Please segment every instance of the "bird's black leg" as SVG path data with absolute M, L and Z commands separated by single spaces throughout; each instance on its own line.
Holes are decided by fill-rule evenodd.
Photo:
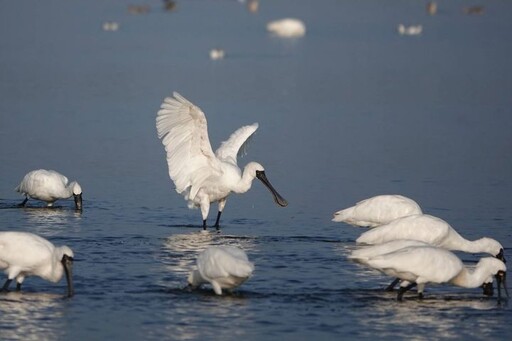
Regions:
M 206 220 L 203 220 L 203 230 L 207 230 L 207 227 Z
M 394 287 L 397 285 L 400 280 L 399 278 L 396 278 L 392 283 L 387 286 L 389 287 L 386 287 L 385 291 L 393 291 Z
M 12 281 L 11 279 L 7 279 L 2 288 L 1 290 L 0 288 L 0 291 L 4 291 L 4 292 L 8 291 L 9 286 Z
M 216 220 L 214 227 L 218 230 L 220 229 L 220 224 L 219 226 L 220 219 L 222 212 L 223 211 L 218 211 L 217 217 Z
M 402 298 L 404 293 L 417 285 L 416 283 L 412 283 L 404 287 L 400 287 L 399 291 L 398 292 L 397 299 L 398 301 L 402 301 Z
M 16 291 L 21 291 L 21 283 L 17 282 L 16 289 Z
M 23 202 L 18 205 L 20 207 L 25 207 L 25 206 L 28 201 L 28 197 L 26 197 Z

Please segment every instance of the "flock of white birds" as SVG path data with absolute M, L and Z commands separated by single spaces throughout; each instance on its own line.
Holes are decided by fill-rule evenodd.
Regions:
M 467 288 L 484 287 L 484 294 L 491 295 L 493 290 L 493 276 L 497 279 L 498 297 L 500 301 L 502 285 L 508 297 L 506 285 L 506 270 L 503 246 L 498 241 L 486 237 L 472 241 L 465 239 L 443 220 L 423 213 L 419 205 L 411 199 L 398 195 L 381 195 L 361 201 L 354 206 L 335 212 L 333 221 L 371 228 L 355 240 L 360 247 L 352 252 L 349 259 L 387 274 L 396 279 L 388 286 L 389 291 L 400 281 L 397 299 L 401 300 L 406 291 L 417 285 L 420 298 L 427 283 L 448 283 Z M 157 134 L 165 148 L 169 174 L 177 192 L 184 196 L 190 208 L 201 208 L 203 233 L 207 231 L 207 219 L 211 203 L 218 203 L 218 210 L 214 228 L 220 230 L 220 218 L 230 193 L 245 193 L 251 188 L 252 182 L 256 177 L 268 188 L 276 204 L 284 208 L 288 203 L 274 188 L 267 179 L 264 167 L 256 162 L 249 162 L 242 171 L 237 165 L 237 156 L 258 127 L 257 123 L 239 128 L 214 152 L 209 141 L 206 117 L 200 108 L 175 92 L 172 97 L 165 98 L 156 117 Z M 25 277 L 33 275 L 57 283 L 65 273 L 68 285 L 68 296 L 73 296 L 72 268 L 74 253 L 68 246 L 56 247 L 48 241 L 32 233 L 20 232 L 0 232 L 0 269 L 4 269 L 7 279 L 0 291 L 7 291 L 11 283 L 15 278 L 18 291 Z M 223 290 L 232 290 L 246 281 L 253 273 L 254 267 L 243 250 L 232 246 L 208 247 L 198 255 L 196 265 L 188 277 L 189 288 L 195 288 L 204 283 L 209 283 L 216 294 L 221 295 Z M 15 190 L 26 196 L 20 206 L 25 206 L 29 198 L 44 201 L 50 208 L 56 200 L 74 197 L 76 210 L 82 210 L 82 189 L 76 181 L 71 182 L 64 176 L 56 172 L 41 169 L 28 172 Z M 494 257 L 483 257 L 473 269 L 468 268 L 452 251 L 489 254 Z
M 486 295 L 493 295 L 493 277 L 497 278 L 498 300 L 501 300 L 501 286 L 508 293 L 506 286 L 506 268 L 503 246 L 496 240 L 486 237 L 471 241 L 464 238 L 442 219 L 423 213 L 419 205 L 411 199 L 400 195 L 380 195 L 362 201 L 353 206 L 334 213 L 333 221 L 346 223 L 355 226 L 372 228 L 356 238 L 356 243 L 359 247 L 350 254 L 348 258 L 363 265 L 379 271 L 396 279 L 386 289 L 390 290 L 400 282 L 397 299 L 401 301 L 405 292 L 416 286 L 419 298 L 423 297 L 424 288 L 427 283 L 439 284 L 447 283 L 466 288 L 483 287 Z M 494 256 L 481 258 L 474 268 L 470 270 L 452 251 L 460 251 L 474 253 L 485 253 Z

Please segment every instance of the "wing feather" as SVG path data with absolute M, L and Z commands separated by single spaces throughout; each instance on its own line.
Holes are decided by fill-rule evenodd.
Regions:
M 222 142 L 221 146 L 216 150 L 216 155 L 220 160 L 228 162 L 237 165 L 237 157 L 244 148 L 252 135 L 254 134 L 258 127 L 258 123 L 254 123 L 254 124 L 241 127 L 234 132 L 230 136 L 226 141 Z
M 201 109 L 174 91 L 173 96 L 165 98 L 157 114 L 156 125 L 158 136 L 161 139 L 167 153 L 167 159 L 170 177 L 173 181 L 179 194 L 194 187 L 194 195 L 188 195 L 192 200 L 205 179 L 213 174 L 221 174 L 219 162 L 216 158 L 211 147 L 207 130 L 207 120 Z

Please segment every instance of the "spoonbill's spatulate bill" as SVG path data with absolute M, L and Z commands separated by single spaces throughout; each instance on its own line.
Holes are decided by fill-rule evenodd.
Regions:
M 25 206 L 29 197 L 46 202 L 48 207 L 53 206 L 54 202 L 60 199 L 66 199 L 74 196 L 75 206 L 77 210 L 82 210 L 82 190 L 78 182 L 74 181 L 69 183 L 67 177 L 53 170 L 48 170 L 40 169 L 38 170 L 34 170 L 26 174 L 20 184 L 16 187 L 16 191 L 25 195 L 25 200 L 19 205 Z
M 416 214 L 423 214 L 420 206 L 412 199 L 399 195 L 379 195 L 360 201 L 354 206 L 338 211 L 334 215 L 332 221 L 337 222 L 344 222 L 351 225 L 363 227 L 374 227 L 388 223 L 398 218 Z
M 23 232 L 5 231 L 7 232 L 0 232 L 0 267 L 7 276 L 7 280 L 0 291 L 7 291 L 13 279 L 16 279 L 17 285 L 17 290 L 21 290 L 21 285 L 26 277 L 31 276 L 38 276 L 44 279 L 55 283 L 59 281 L 65 272 L 68 288 L 68 298 L 74 295 L 72 278 L 73 252 L 69 247 L 65 246 L 56 247 L 49 241 L 37 235 L 31 233 Z
M 188 281 L 190 287 L 195 288 L 204 283 L 210 283 L 213 289 L 217 295 L 222 295 L 222 289 L 230 290 L 236 288 L 246 281 L 252 274 L 254 270 L 254 265 L 249 261 L 245 252 L 239 248 L 232 246 L 210 247 L 201 252 L 197 258 L 197 270 L 194 270 L 189 274 Z
M 473 270 L 469 270 L 456 255 L 447 250 L 431 246 L 411 246 L 392 252 L 368 258 L 365 263 L 372 268 L 376 269 L 390 276 L 396 277 L 403 280 L 401 287 L 398 293 L 397 299 L 401 300 L 404 293 L 416 285 L 423 286 L 428 283 L 449 283 L 458 286 L 468 288 L 476 288 L 493 281 L 493 276 L 496 276 L 498 288 L 498 300 L 501 300 L 501 286 L 503 285 L 505 291 L 508 297 L 508 292 L 506 286 L 506 268 L 505 263 L 498 259 L 491 257 L 486 257 L 481 259 Z
M 446 222 L 439 218 L 430 215 L 420 214 L 396 219 L 389 223 L 372 229 L 363 233 L 356 239 L 356 243 L 372 245 L 400 239 L 408 239 L 420 241 L 449 250 L 454 250 L 473 253 L 486 253 L 492 255 L 505 262 L 503 247 L 497 240 L 491 238 L 485 237 L 472 241 L 465 239 Z
M 258 127 L 257 123 L 239 128 L 225 141 L 221 145 L 214 154 L 209 141 L 206 118 L 202 110 L 174 91 L 173 96 L 165 98 L 157 115 L 156 124 L 158 135 L 165 147 L 170 177 L 174 183 L 177 192 L 183 195 L 188 202 L 190 207 L 200 207 L 203 220 L 203 229 L 206 229 L 206 221 L 209 211 L 211 202 L 218 202 L 218 214 L 214 227 L 219 228 L 220 217 L 230 193 L 245 193 L 250 189 L 253 179 L 258 178 L 271 192 L 276 203 L 283 207 L 287 206 L 287 201 L 272 187 L 265 174 L 263 166 L 255 162 L 248 163 L 242 172 L 237 164 L 237 154 L 242 150 L 248 138 L 252 136 Z

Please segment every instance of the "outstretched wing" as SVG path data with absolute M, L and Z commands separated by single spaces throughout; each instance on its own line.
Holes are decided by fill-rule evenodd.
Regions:
M 241 127 L 233 133 L 231 135 L 228 140 L 222 142 L 221 146 L 216 150 L 216 155 L 219 159 L 223 161 L 232 163 L 236 165 L 237 163 L 237 157 L 241 151 L 243 151 L 246 144 L 251 136 L 254 134 L 258 127 L 258 123 L 254 123 L 254 124 Z
M 199 189 L 200 184 L 209 176 L 221 173 L 219 162 L 216 158 L 212 150 L 208 136 L 206 119 L 204 113 L 196 106 L 174 91 L 173 96 L 165 98 L 157 115 L 156 124 L 158 135 L 165 147 L 170 176 L 176 187 L 176 192 L 181 193 L 190 188 L 191 200 Z

